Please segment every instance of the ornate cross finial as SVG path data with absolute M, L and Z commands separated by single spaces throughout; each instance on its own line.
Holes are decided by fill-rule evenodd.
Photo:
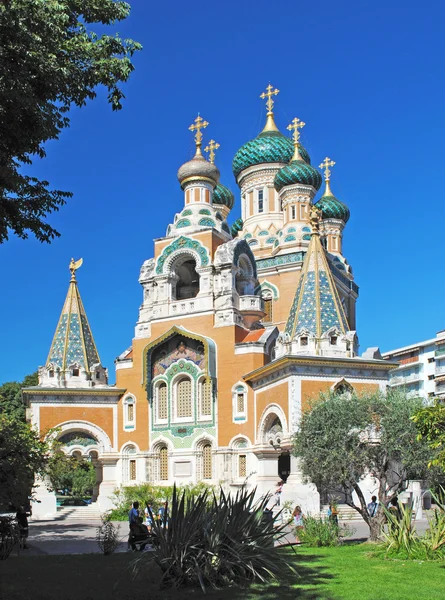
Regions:
M 201 155 L 201 150 L 200 150 L 202 143 L 203 133 L 202 135 L 201 129 L 205 129 L 209 124 L 209 123 L 201 118 L 199 112 L 198 115 L 195 119 L 193 124 L 189 126 L 189 131 L 197 131 L 194 137 L 196 146 L 196 155 Z
M 288 131 L 293 131 L 292 135 L 294 143 L 297 144 L 299 140 L 300 134 L 299 129 L 303 128 L 306 124 L 298 118 L 294 118 L 292 122 L 287 126 Z
M 273 89 L 273 87 L 270 83 L 267 87 L 265 92 L 263 92 L 260 96 L 261 99 L 265 99 L 267 97 L 266 105 L 268 110 L 268 113 L 272 113 L 273 105 L 274 107 L 274 102 L 272 99 L 272 95 L 276 95 L 280 92 L 277 88 Z
M 78 259 L 80 260 L 75 261 L 72 257 L 69 265 L 69 269 L 71 273 L 71 281 L 75 281 L 75 271 L 82 266 L 83 262 L 83 258 Z
M 328 157 L 326 157 L 323 162 L 319 165 L 319 168 L 323 170 L 324 169 L 325 180 L 327 183 L 330 179 L 331 172 L 329 168 L 330 167 L 334 166 L 336 163 Z
M 220 144 L 215 142 L 216 141 L 212 139 L 209 143 L 204 149 L 204 151 L 209 153 L 209 159 L 211 164 L 214 164 L 215 156 L 215 150 L 217 150 L 220 146 Z

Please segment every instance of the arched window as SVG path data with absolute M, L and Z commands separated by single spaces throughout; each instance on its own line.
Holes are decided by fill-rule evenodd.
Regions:
M 251 263 L 249 259 L 246 255 L 241 255 L 238 262 L 238 271 L 236 275 L 235 285 L 237 293 L 241 296 L 244 295 L 252 295 L 254 292 L 254 285 L 253 268 Z
M 248 476 L 247 468 L 247 463 L 248 463 L 246 450 L 248 446 L 247 442 L 244 438 L 240 438 L 233 441 L 232 447 L 234 451 L 233 458 L 233 477 L 235 480 L 244 479 Z
M 183 419 L 190 419 L 193 417 L 192 394 L 192 383 L 189 377 L 184 376 L 180 378 L 176 385 L 176 416 L 178 420 Z
M 273 299 L 272 294 L 269 292 L 264 295 L 263 294 L 264 312 L 266 313 L 263 319 L 264 324 L 265 323 L 272 323 L 273 321 Z
M 157 402 L 156 421 L 164 421 L 168 419 L 168 405 L 167 386 L 165 382 L 161 382 L 157 388 Z
M 199 381 L 199 396 L 200 410 L 199 408 L 200 419 L 207 419 L 211 418 L 212 412 L 212 383 L 211 379 L 204 379 L 204 378 Z
M 136 404 L 134 396 L 127 396 L 124 401 L 123 405 L 124 417 L 124 430 L 131 430 L 135 429 L 136 425 Z
M 212 479 L 212 448 L 210 444 L 205 444 L 202 449 L 202 458 L 203 466 L 202 473 L 203 479 Z
M 187 256 L 177 260 L 173 268 L 175 274 L 177 278 L 175 299 L 178 300 L 192 298 L 196 297 L 199 292 L 199 275 L 196 270 L 196 263 L 194 259 Z
M 166 446 L 162 446 L 159 450 L 159 478 L 162 482 L 168 480 L 168 450 Z
M 238 384 L 232 388 L 233 417 L 234 422 L 247 421 L 247 389 L 244 384 Z
M 137 468 L 135 454 L 136 456 L 137 451 L 135 446 L 130 444 L 126 446 L 123 450 L 123 460 L 122 458 L 123 466 L 123 482 L 136 481 L 137 479 Z
M 332 389 L 333 389 L 334 393 L 341 395 L 342 394 L 346 394 L 351 395 L 354 391 L 354 389 L 351 384 L 344 379 L 343 379 L 334 385 Z

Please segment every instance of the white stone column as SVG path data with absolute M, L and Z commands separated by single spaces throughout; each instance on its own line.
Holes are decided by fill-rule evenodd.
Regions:
M 39 477 L 36 477 L 34 495 L 35 500 L 33 500 L 31 504 L 32 508 L 32 517 L 36 519 L 43 519 L 54 518 L 57 513 L 57 502 L 55 492 L 47 490 L 50 483 L 48 478 L 43 479 Z
M 99 487 L 99 494 L 97 500 L 101 513 L 111 510 L 114 506 L 113 492 L 117 489 L 117 463 L 119 459 L 119 455 L 109 456 L 99 458 L 102 464 L 102 481 Z
M 303 482 L 302 477 L 299 459 L 291 454 L 291 472 L 283 488 L 281 496 L 281 505 L 288 501 L 292 503 L 293 507 L 300 505 L 304 514 L 319 514 L 320 510 L 320 495 L 315 485 L 311 483 L 307 484 Z

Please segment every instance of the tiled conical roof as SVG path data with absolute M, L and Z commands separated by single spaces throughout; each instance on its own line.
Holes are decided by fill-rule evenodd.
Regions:
M 314 338 L 319 339 L 334 326 L 344 335 L 349 329 L 347 319 L 329 266 L 325 251 L 321 244 L 318 230 L 314 230 L 305 259 L 294 299 L 286 325 L 285 331 L 292 339 L 302 331 L 309 332 Z
M 90 372 L 93 365 L 101 363 L 79 292 L 75 275 L 75 270 L 72 270 L 72 274 L 67 295 L 52 343 L 46 365 L 51 364 L 63 371 L 67 370 L 70 366 L 75 364 L 81 369 Z

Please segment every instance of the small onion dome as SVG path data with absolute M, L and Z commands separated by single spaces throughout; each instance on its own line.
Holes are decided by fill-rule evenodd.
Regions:
M 225 186 L 219 183 L 218 184 L 213 191 L 212 200 L 213 204 L 219 205 L 223 205 L 227 207 L 231 210 L 234 205 L 234 194 Z
M 233 237 L 235 237 L 239 234 L 237 233 L 242 230 L 244 224 L 242 218 L 239 218 L 232 224 L 231 229 L 231 233 Z
M 294 153 L 294 145 L 292 140 L 278 131 L 263 131 L 254 139 L 243 145 L 236 153 L 232 163 L 232 169 L 236 178 L 244 170 L 251 166 L 266 163 L 287 163 L 291 160 Z M 299 143 L 299 150 L 302 158 L 310 165 L 310 158 L 305 148 Z
M 350 212 L 348 207 L 334 196 L 332 195 L 324 195 L 317 201 L 316 205 L 322 212 L 322 219 L 337 219 L 342 220 L 346 224 L 350 217 Z
M 182 188 L 187 182 L 196 180 L 207 181 L 215 187 L 219 181 L 220 173 L 217 167 L 213 164 L 209 162 L 200 154 L 196 154 L 193 159 L 183 164 L 178 171 L 177 176 Z
M 304 160 L 293 160 L 289 164 L 282 168 L 276 175 L 274 181 L 274 187 L 279 192 L 284 187 L 289 185 L 300 184 L 312 186 L 317 190 L 319 189 L 322 183 L 322 177 L 318 171 Z

